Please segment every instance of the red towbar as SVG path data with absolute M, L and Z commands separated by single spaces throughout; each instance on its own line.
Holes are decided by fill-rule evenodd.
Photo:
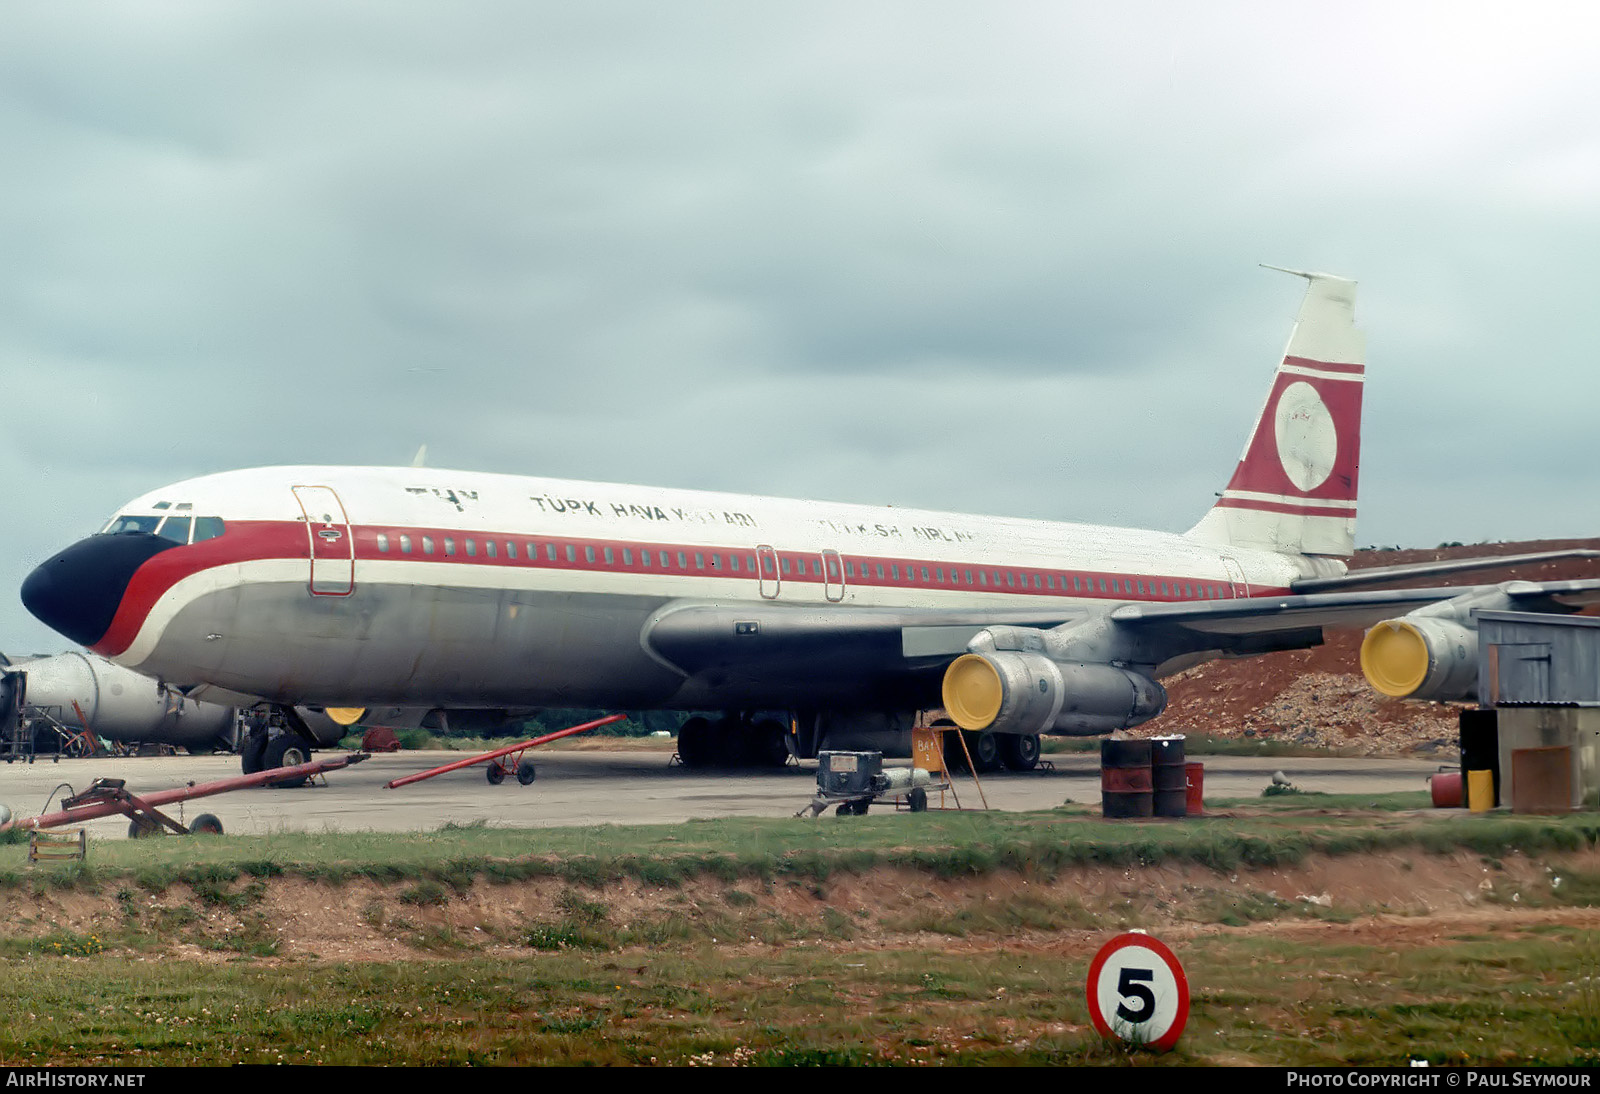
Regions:
M 392 789 L 480 763 L 488 762 L 487 777 L 491 784 L 499 784 L 508 773 L 515 773 L 523 785 L 533 782 L 533 769 L 531 763 L 524 765 L 520 760 L 520 754 L 526 750 L 565 737 L 587 731 L 625 719 L 625 714 L 617 714 L 553 732 L 536 738 L 450 763 L 446 765 L 400 778 L 384 784 L 385 788 Z M 517 753 L 519 759 L 503 765 L 500 759 Z
M 357 753 L 337 758 L 315 761 L 300 765 L 140 795 L 127 792 L 121 779 L 96 779 L 85 792 L 63 800 L 61 811 L 27 818 L 19 818 L 0 826 L 0 830 L 11 828 L 43 829 L 120 814 L 133 818 L 129 835 L 146 834 L 164 826 L 185 835 L 189 829 L 161 813 L 158 807 L 175 802 L 285 781 L 299 780 L 354 764 L 369 758 L 368 753 Z M 195 829 L 220 833 L 220 822 L 204 814 L 216 827 L 202 826 L 197 818 Z

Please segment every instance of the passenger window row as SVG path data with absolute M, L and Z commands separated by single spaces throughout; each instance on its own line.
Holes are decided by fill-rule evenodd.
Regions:
M 1168 579 L 1113 577 L 1047 571 L 959 567 L 908 562 L 827 558 L 825 573 L 823 555 L 768 552 L 757 554 L 685 550 L 646 546 L 542 542 L 523 540 L 379 532 L 374 540 L 378 553 L 496 560 L 577 564 L 587 567 L 620 568 L 632 571 L 723 572 L 770 580 L 778 577 L 872 584 L 889 583 L 1022 591 L 1160 599 L 1225 599 L 1232 595 L 1231 586 Z

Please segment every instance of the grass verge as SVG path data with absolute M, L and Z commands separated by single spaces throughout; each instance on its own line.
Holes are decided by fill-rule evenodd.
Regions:
M 1576 1064 L 1597 1062 L 1597 949 L 1592 919 L 1535 918 L 1600 904 L 1600 872 L 1521 870 L 1522 883 L 1494 885 L 1481 904 L 1518 910 L 1478 928 L 1352 934 L 1356 910 L 1327 907 L 1228 876 L 1320 856 L 1359 855 L 1394 869 L 1395 856 L 1466 852 L 1491 880 L 1509 859 L 1584 852 L 1600 841 L 1600 817 L 1491 817 L 1419 811 L 1422 795 L 1311 795 L 1215 804 L 1224 815 L 1179 822 L 1106 822 L 1084 812 L 868 816 L 845 823 L 745 820 L 653 827 L 530 830 L 454 827 L 420 835 L 288 835 L 94 844 L 88 866 L 27 869 L 21 847 L 0 847 L 0 895 L 21 911 L 0 950 L 0 1003 L 9 1015 L 0 1050 L 11 1064 L 677 1064 L 681 1065 L 1102 1064 Z M 1082 989 L 1092 951 L 1114 930 L 1147 926 L 1188 927 L 1179 949 L 1195 993 L 1190 1029 L 1172 1055 L 1106 1047 L 1090 1029 Z M 427 960 L 348 959 L 283 945 L 285 916 L 347 917 L 358 934 Z M 1098 894 L 1056 875 L 1068 868 L 1100 869 L 1122 887 Z M 1165 881 L 1169 904 L 1143 898 L 1173 865 L 1212 871 Z M 291 881 L 296 904 L 274 903 L 273 889 Z

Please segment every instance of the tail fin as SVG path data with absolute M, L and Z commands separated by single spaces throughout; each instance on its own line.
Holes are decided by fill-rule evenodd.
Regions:
M 1354 324 L 1355 282 L 1325 274 L 1282 270 L 1306 278 L 1309 285 L 1265 405 L 1256 422 L 1234 474 L 1216 504 L 1187 535 L 1206 543 L 1298 554 L 1346 557 L 1354 551 L 1365 340 Z

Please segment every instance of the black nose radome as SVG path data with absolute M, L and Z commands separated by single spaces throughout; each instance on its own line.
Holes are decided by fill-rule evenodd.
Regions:
M 109 627 L 133 574 L 151 557 L 178 544 L 147 532 L 111 535 L 98 535 L 75 543 L 40 565 L 25 580 L 20 591 L 23 604 L 35 617 L 68 638 L 84 646 L 91 646 L 102 638 Z

